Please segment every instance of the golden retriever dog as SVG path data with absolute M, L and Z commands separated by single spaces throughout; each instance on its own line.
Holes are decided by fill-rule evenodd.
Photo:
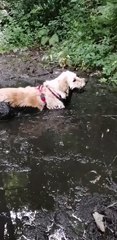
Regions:
M 52 80 L 45 81 L 42 85 L 35 87 L 28 86 L 23 88 L 24 87 L 12 88 L 1 88 L 0 91 L 0 103 L 7 103 L 12 108 L 17 108 L 28 107 L 35 108 L 41 110 L 42 110 L 46 107 L 48 109 L 61 109 L 65 108 L 65 106 L 64 101 L 69 97 L 70 91 L 70 90 L 77 89 L 81 89 L 85 87 L 86 82 L 84 78 L 81 78 L 76 75 L 76 73 L 69 71 L 64 71 L 56 78 Z

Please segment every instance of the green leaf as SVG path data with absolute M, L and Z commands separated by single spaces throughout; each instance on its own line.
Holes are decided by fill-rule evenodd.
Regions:
M 54 34 L 49 40 L 49 45 L 53 45 L 52 46 L 59 42 L 59 39 L 57 34 Z
M 106 78 L 102 78 L 98 81 L 101 83 L 106 83 L 107 81 L 107 79 Z
M 45 28 L 43 28 L 39 30 L 39 33 L 40 37 L 45 36 L 49 35 L 48 34 L 48 30 Z
M 49 37 L 47 36 L 43 36 L 41 39 L 41 45 L 43 45 L 43 46 L 48 43 L 49 39 Z

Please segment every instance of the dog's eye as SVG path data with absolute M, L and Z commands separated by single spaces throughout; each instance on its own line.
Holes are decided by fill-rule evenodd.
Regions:
M 76 82 L 76 79 L 73 79 L 73 82 Z

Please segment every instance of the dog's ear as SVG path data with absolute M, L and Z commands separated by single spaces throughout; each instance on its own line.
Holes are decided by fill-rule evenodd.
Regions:
M 59 83 L 59 91 L 65 92 L 68 96 L 69 92 L 69 87 L 68 82 L 66 77 L 65 77 L 61 80 L 60 78 Z

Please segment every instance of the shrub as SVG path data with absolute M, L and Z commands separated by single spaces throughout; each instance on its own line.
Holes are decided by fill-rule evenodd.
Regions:
M 65 66 L 66 64 L 70 65 L 79 66 L 83 69 L 101 69 L 104 77 L 103 80 L 106 79 L 113 80 L 116 84 L 117 59 L 116 55 L 117 49 L 116 50 L 117 42 L 117 13 L 117 4 L 115 0 L 44 0 L 6 0 L 9 15 L 2 19 L 1 26 L 2 33 L 4 34 L 4 46 L 19 47 L 37 44 L 44 47 L 49 46 L 50 48 L 50 56 L 53 61 L 57 61 Z

